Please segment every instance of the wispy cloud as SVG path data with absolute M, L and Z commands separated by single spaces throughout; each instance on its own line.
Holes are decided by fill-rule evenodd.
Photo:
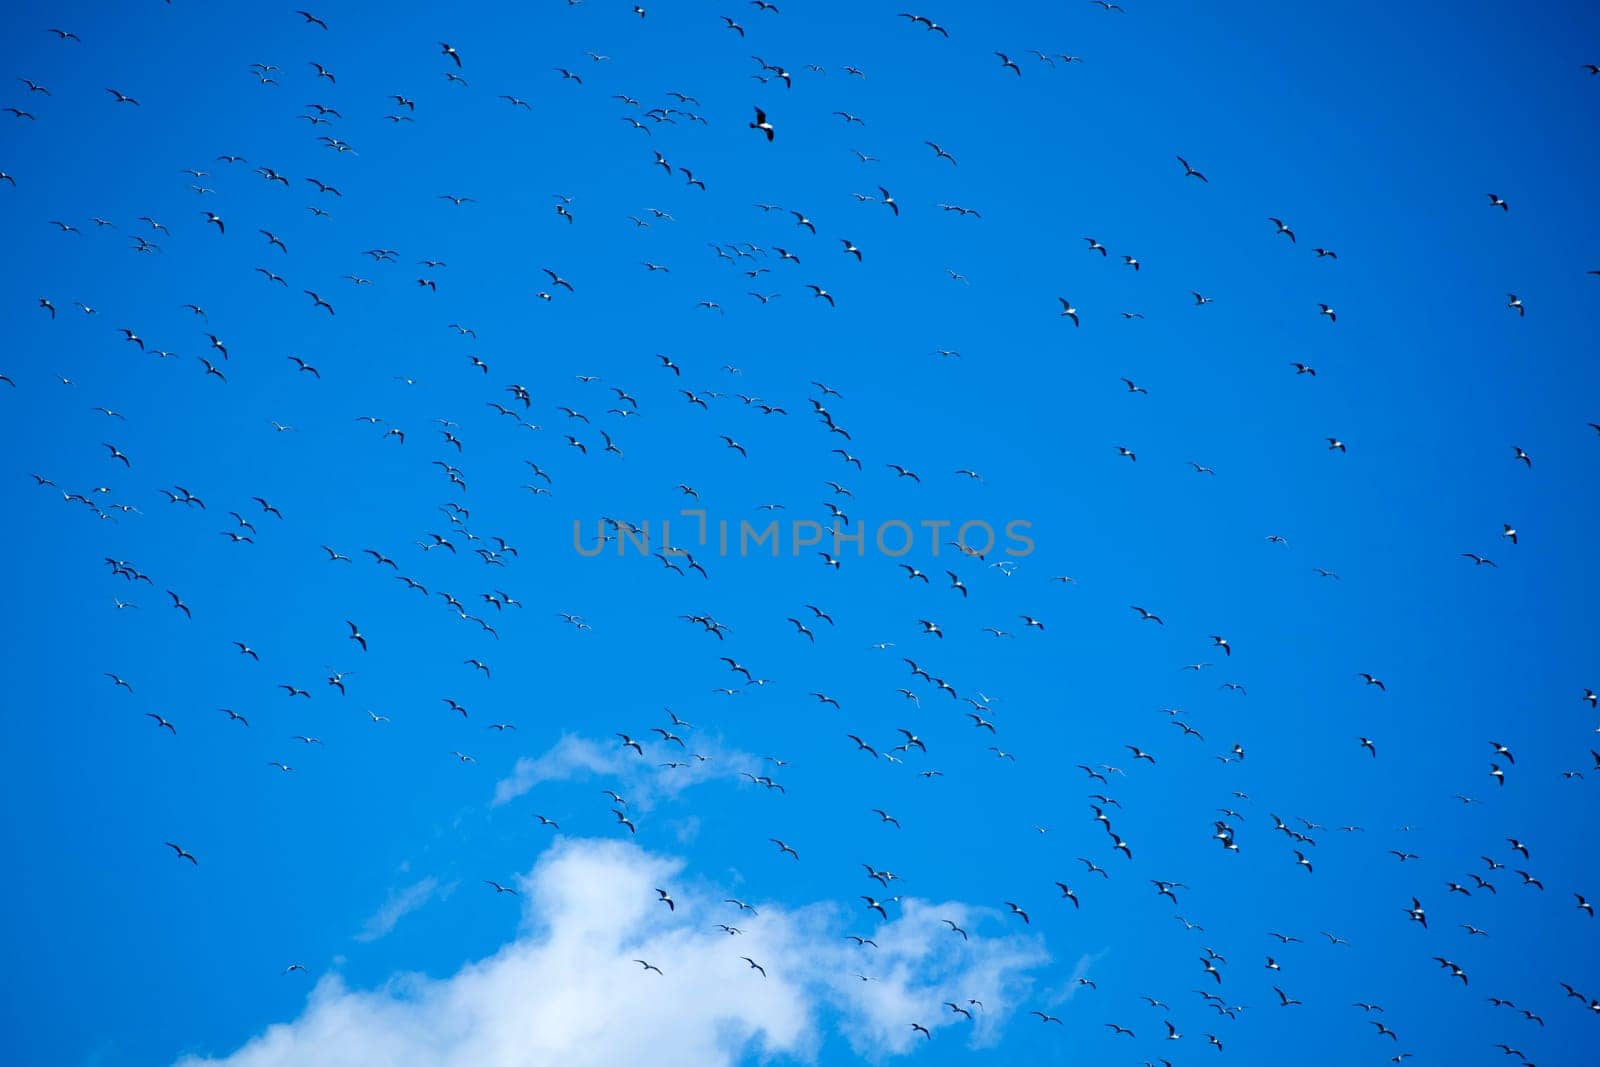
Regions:
M 1060 984 L 1043 987 L 1039 991 L 1037 998 L 1042 1005 L 1048 1008 L 1059 1007 L 1071 1001 L 1084 987 L 1080 980 L 1089 977 L 1089 973 L 1096 963 L 1107 954 L 1107 949 L 1096 952 L 1083 954 L 1079 957 L 1070 974 Z
M 392 931 L 402 917 L 421 908 L 436 896 L 444 899 L 454 888 L 454 883 L 442 887 L 436 878 L 428 877 L 410 885 L 393 889 L 385 903 L 366 922 L 361 932 L 354 936 L 357 941 L 368 942 L 381 938 Z
M 720 1067 L 752 1055 L 814 1058 L 825 1027 L 835 1027 L 857 1054 L 873 1060 L 912 1048 L 914 1020 L 934 1030 L 965 1028 L 964 1040 L 976 1046 L 993 1042 L 1028 990 L 1030 973 L 1049 961 L 1037 936 L 1007 929 L 990 908 L 909 900 L 872 934 L 879 948 L 859 948 L 839 936 L 857 909 L 829 901 L 792 909 L 756 902 L 759 915 L 740 914 L 722 901 L 727 892 L 685 879 L 682 860 L 646 852 L 629 842 L 570 840 L 556 844 L 518 884 L 524 908 L 520 932 L 497 952 L 442 980 L 402 974 L 375 991 L 352 990 L 335 974 L 322 976 L 298 1020 L 270 1027 L 233 1054 L 215 1060 L 185 1059 L 181 1066 L 280 1067 L 311 1062 L 332 1067 L 380 1062 L 481 1067 L 550 1063 L 584 1067 L 651 1061 Z M 971 999 L 983 1002 L 970 1024 L 941 1005 Z M 970 941 L 952 937 L 938 920 L 949 916 L 972 931 Z M 669 912 L 656 901 L 655 886 L 672 886 L 678 909 Z M 1006 933 L 991 938 L 978 932 L 988 922 Z M 749 968 L 744 955 L 766 967 L 766 978 Z M 736 937 L 716 929 L 718 921 L 739 927 Z M 640 958 L 662 969 L 646 972 Z
M 762 760 L 753 755 L 724 747 L 716 737 L 698 737 L 690 749 L 665 741 L 650 742 L 640 737 L 645 756 L 623 746 L 618 738 L 599 740 L 566 733 L 553 747 L 540 756 L 519 758 L 508 777 L 496 783 L 493 805 L 499 806 L 528 793 L 542 783 L 606 778 L 614 780 L 634 808 L 648 810 L 656 800 L 677 795 L 687 789 L 712 780 L 738 778 L 742 772 L 761 775 Z

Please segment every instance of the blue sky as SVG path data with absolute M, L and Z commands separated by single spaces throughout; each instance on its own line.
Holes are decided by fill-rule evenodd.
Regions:
M 1600 998 L 1599 930 L 1573 897 L 1600 898 L 1600 866 L 1584 843 L 1596 809 L 1594 490 L 1600 455 L 1592 318 L 1600 292 L 1600 224 L 1593 208 L 1600 16 L 1581 5 L 1349 5 L 1330 15 L 1247 1 L 1204 13 L 1154 3 L 945 6 L 626 4 L 354 7 L 222 9 L 179 4 L 9 6 L 1 26 L 0 119 L 1 262 L 0 504 L 7 522 L 5 843 L 18 871 L 0 890 L 5 1060 L 21 1064 L 815 1062 L 1210 1062 L 1274 1062 L 1292 1041 L 1306 1064 L 1501 1062 L 1501 1041 L 1539 1064 L 1583 1062 L 1600 1019 L 1560 985 Z M 1035 549 L 1006 570 L 920 539 L 905 557 L 790 554 L 787 523 L 826 520 L 833 500 L 871 534 L 883 521 L 1026 522 Z M 572 548 L 604 515 L 689 532 L 685 505 L 729 523 L 783 521 L 780 557 L 691 548 L 709 576 Z M 1093 792 L 1133 854 L 1118 854 L 1088 805 Z M 625 797 L 637 834 L 616 822 L 605 788 Z M 722 641 L 683 616 L 708 613 L 729 627 Z M 1237 855 L 1212 839 L 1217 818 L 1234 827 Z M 723 655 L 773 684 L 745 688 Z M 963 698 L 911 675 L 909 656 Z M 886 890 L 861 865 L 902 875 Z

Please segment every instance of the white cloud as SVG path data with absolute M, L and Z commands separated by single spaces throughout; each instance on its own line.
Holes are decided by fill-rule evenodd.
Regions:
M 1040 938 L 1016 933 L 990 938 L 975 932 L 981 919 L 1001 920 L 996 910 L 955 903 L 936 904 L 908 897 L 894 921 L 880 924 L 872 936 L 879 948 L 858 950 L 846 943 L 846 958 L 819 974 L 839 1015 L 838 1027 L 860 1055 L 906 1052 L 925 1039 L 910 1028 L 913 1020 L 938 1035 L 942 1028 L 971 1030 L 968 1040 L 977 1048 L 993 1044 L 1031 984 L 1027 973 L 1049 961 Z M 944 1005 L 953 1002 L 974 1013 L 970 1024 Z M 947 917 L 970 932 L 965 940 L 942 924 Z M 855 973 L 866 974 L 872 981 L 862 982 Z M 838 936 L 827 931 L 818 934 L 823 938 Z
M 392 931 L 401 918 L 423 906 L 436 896 L 447 897 L 455 887 L 454 883 L 442 887 L 436 878 L 428 877 L 411 885 L 392 890 L 388 898 L 379 910 L 367 920 L 361 932 L 355 936 L 356 941 L 367 942 L 379 939 Z
M 1048 961 L 1040 940 L 1027 932 L 981 937 L 980 923 L 1006 929 L 992 910 L 906 899 L 893 920 L 876 924 L 877 950 L 858 948 L 840 936 L 843 927 L 862 928 L 859 905 L 815 904 L 793 909 L 757 903 L 758 915 L 741 914 L 721 900 L 728 893 L 687 880 L 682 861 L 645 852 L 630 842 L 559 840 L 518 883 L 524 912 L 518 936 L 495 953 L 442 980 L 402 974 L 375 991 L 350 990 L 335 973 L 321 977 L 298 1020 L 273 1026 L 226 1058 L 182 1060 L 182 1066 L 275 1067 L 316 1062 L 320 1067 L 390 1063 L 434 1067 L 517 1067 L 558 1063 L 566 1067 L 642 1062 L 718 1067 L 752 1055 L 814 1059 L 826 1030 L 835 1029 L 858 1054 L 873 1060 L 909 1050 L 924 1039 L 909 1028 L 914 1020 L 932 1029 L 938 1039 L 991 1044 L 1029 986 L 1029 972 Z M 969 1024 L 940 1003 L 983 1001 Z M 655 886 L 668 887 L 679 907 L 670 912 L 655 900 Z M 972 932 L 964 942 L 939 923 L 948 916 Z M 739 957 L 752 957 L 768 971 L 765 980 Z M 733 937 L 714 928 L 721 921 L 744 931 Z M 646 972 L 634 959 L 649 960 L 665 973 Z M 483 906 L 500 906 L 507 898 L 488 895 Z

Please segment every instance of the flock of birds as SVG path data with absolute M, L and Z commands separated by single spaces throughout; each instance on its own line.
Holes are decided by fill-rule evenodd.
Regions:
M 102 397 L 94 409 L 104 421 L 102 485 L 60 485 L 47 470 L 31 473 L 42 507 L 63 504 L 103 522 L 107 545 L 103 566 L 116 594 L 107 598 L 113 610 L 171 611 L 203 628 L 207 620 L 184 591 L 172 588 L 114 549 L 117 522 L 137 520 L 152 505 L 211 520 L 203 536 L 226 538 L 229 545 L 254 545 L 261 539 L 300 536 L 308 555 L 324 567 L 363 567 L 378 580 L 401 584 L 421 602 L 441 601 L 485 648 L 461 665 L 487 681 L 493 677 L 491 660 L 506 619 L 525 608 L 547 610 L 533 590 L 517 591 L 516 569 L 521 556 L 508 531 L 492 532 L 473 523 L 473 498 L 485 491 L 469 481 L 465 458 L 471 421 L 442 418 L 424 432 L 360 410 L 349 415 L 373 436 L 373 447 L 432 449 L 417 461 L 419 480 L 425 470 L 437 475 L 450 497 L 441 508 L 443 527 L 415 535 L 416 558 L 449 559 L 450 570 L 435 578 L 417 573 L 401 553 L 389 548 L 322 545 L 310 524 L 281 503 L 260 495 L 203 493 L 147 475 L 138 452 L 121 446 L 117 430 L 127 422 L 114 397 Z M 336 282 L 310 280 L 321 265 L 304 261 L 273 224 L 232 208 L 227 190 L 249 179 L 309 194 L 308 214 L 333 226 L 335 206 L 356 193 L 336 177 L 341 158 L 359 151 L 339 134 L 353 92 L 371 100 L 375 86 L 351 86 L 320 60 L 328 42 L 337 40 L 337 20 L 305 10 L 285 13 L 303 23 L 308 54 L 286 64 L 257 63 L 248 72 L 266 89 L 293 87 L 320 98 L 297 113 L 314 141 L 327 151 L 329 174 L 285 174 L 259 160 L 223 151 L 200 160 L 183 175 L 196 200 L 188 216 L 161 220 L 152 213 L 129 219 L 19 219 L 0 204 L 12 226 L 53 227 L 63 240 L 83 240 L 93 233 L 110 234 L 139 256 L 205 257 L 204 240 L 253 243 L 261 263 L 250 277 L 212 277 L 218 287 L 262 286 L 303 295 L 308 335 L 322 319 L 343 315 L 344 295 L 371 286 L 409 286 L 438 298 L 445 262 L 419 260 L 414 278 L 401 273 L 407 264 L 397 249 L 352 247 L 350 261 L 366 265 L 344 269 Z M 575 375 L 573 404 L 551 404 L 536 387 L 497 379 L 489 361 L 474 354 L 461 356 L 460 373 L 483 381 L 483 402 L 498 419 L 529 432 L 517 442 L 536 456 L 525 460 L 528 481 L 517 489 L 537 499 L 554 496 L 560 475 L 580 480 L 588 475 L 551 457 L 585 464 L 610 455 L 623 456 L 624 431 L 634 429 L 651 403 L 681 402 L 709 419 L 734 399 L 766 419 L 810 414 L 835 457 L 816 479 L 830 490 L 822 505 L 827 522 L 848 526 L 855 492 L 843 479 L 876 475 L 923 484 L 924 476 L 905 464 L 855 454 L 852 435 L 830 409 L 845 406 L 846 386 L 814 380 L 802 407 L 768 402 L 743 388 L 744 369 L 730 364 L 720 369 L 728 385 L 694 382 L 696 371 L 663 354 L 643 360 L 658 381 L 648 386 L 618 386 L 591 374 Z M 1534 1005 L 1494 996 L 1493 976 L 1470 973 L 1457 961 L 1474 938 L 1489 936 L 1476 922 L 1491 923 L 1495 908 L 1519 907 L 1561 910 L 1585 921 L 1595 917 L 1589 893 L 1583 886 L 1546 886 L 1539 876 L 1534 846 L 1518 838 L 1482 841 L 1482 859 L 1442 884 L 1419 884 L 1414 895 L 1392 902 L 1396 918 L 1417 928 L 1417 947 L 1402 950 L 1431 956 L 1445 977 L 1487 997 L 1482 1003 L 1504 1012 L 1507 1021 L 1544 1028 L 1557 1012 L 1600 1018 L 1600 989 L 1581 989 L 1556 980 Z M 1170 984 L 1186 991 L 1163 996 L 1196 996 L 1209 1022 L 1178 1028 L 1183 1014 L 1154 992 L 1140 998 L 1150 1021 L 1134 1023 L 1130 1014 L 1096 1024 L 1144 1049 L 1143 1064 L 1170 1066 L 1195 1045 L 1221 1053 L 1228 1046 L 1227 1027 L 1241 1025 L 1245 1015 L 1233 975 L 1252 966 L 1272 972 L 1267 981 L 1274 1010 L 1301 1007 L 1290 972 L 1291 946 L 1318 940 L 1330 951 L 1350 943 L 1334 932 L 1298 934 L 1262 930 L 1272 950 L 1255 954 L 1265 962 L 1233 962 L 1209 946 L 1198 952 L 1191 976 L 1173 976 Z M 823 314 L 843 300 L 828 288 L 821 263 L 830 255 L 853 267 L 869 265 L 873 255 L 845 236 L 824 238 L 809 213 L 769 202 L 749 208 L 763 218 L 783 219 L 794 236 L 785 245 L 746 243 L 710 243 L 711 256 L 749 281 L 746 297 L 762 305 L 792 294 L 810 299 Z M 907 670 L 904 686 L 883 695 L 904 708 L 907 717 L 922 716 L 948 705 L 970 724 L 972 741 L 1001 763 L 1016 764 L 1020 755 L 1004 748 L 1002 703 L 971 684 L 946 681 L 936 661 L 949 627 L 930 617 L 936 610 L 921 606 L 909 649 L 886 641 L 872 646 L 875 655 L 900 656 Z M 1140 852 L 1117 829 L 1122 804 L 1118 794 L 1131 780 L 1123 767 L 1089 760 L 1071 770 L 1088 794 L 1081 802 L 1081 816 L 1103 830 L 1104 848 L 1075 859 L 1077 880 L 1057 880 L 1051 892 L 1061 906 L 1083 910 L 1082 883 L 1134 881 L 1124 871 Z M 619 121 L 640 135 L 636 149 L 640 171 L 660 170 L 693 194 L 712 193 L 713 180 L 680 163 L 673 133 L 692 126 L 733 121 L 733 116 L 706 113 L 694 95 L 673 90 L 652 106 L 620 90 L 611 96 Z M 194 321 L 198 350 L 180 354 L 132 326 L 114 322 L 99 326 L 106 338 L 151 359 L 184 361 L 219 387 L 239 388 L 229 380 L 251 346 L 220 321 L 213 323 L 201 294 L 175 301 Z M 763 101 L 737 120 L 747 126 L 750 152 L 761 152 L 785 140 L 784 117 L 774 99 L 789 109 L 805 108 L 802 78 L 823 76 L 866 80 L 870 72 L 854 66 L 834 70 L 812 65 L 795 69 L 755 56 L 754 81 L 762 86 Z M 395 126 L 426 122 L 425 83 L 443 83 L 450 91 L 473 92 L 474 66 L 471 50 L 441 40 L 425 47 L 413 70 L 386 97 L 384 120 Z M 870 560 L 861 567 L 900 567 L 917 596 L 932 597 L 919 587 L 939 585 L 957 605 L 970 602 L 973 572 L 1008 580 L 1019 565 L 955 538 L 956 562 L 924 571 L 913 563 Z M 615 730 L 614 745 L 626 756 L 657 763 L 664 774 L 687 769 L 710 758 L 694 751 L 694 725 L 670 711 L 647 731 Z M 145 108 L 138 94 L 84 80 L 73 86 L 48 86 L 19 75 L 12 82 L 17 99 L 2 110 L 12 123 L 49 123 L 49 103 L 58 93 L 103 94 L 106 123 L 117 122 L 119 109 Z M 1282 851 L 1282 861 L 1315 876 L 1318 839 L 1330 834 L 1353 838 L 1367 831 L 1356 825 L 1327 826 L 1308 819 L 1284 820 L 1270 813 L 1269 834 L 1256 834 L 1252 847 Z M 726 666 L 730 685 L 717 691 L 729 695 L 778 683 L 741 662 L 733 625 L 688 605 L 679 619 L 710 637 L 710 659 Z M 864 727 L 839 726 L 840 760 L 861 757 L 888 765 L 924 759 L 930 744 L 911 727 L 898 728 L 892 744 L 868 738 Z M 853 194 L 858 203 L 875 205 L 899 225 L 914 225 L 916 215 L 939 211 L 978 222 L 982 211 L 956 203 L 915 204 L 895 199 L 892 176 L 864 168 L 866 192 Z M 1404 1020 L 1386 1013 L 1381 1004 L 1361 999 L 1350 1007 L 1352 1025 L 1369 1029 L 1382 1058 L 1397 1063 L 1410 1058 Z M 1226 791 L 1210 822 L 1215 849 L 1240 854 L 1245 824 L 1262 821 L 1245 793 Z M 1028 53 L 992 52 L 997 69 L 1011 79 L 1084 62 L 1080 56 L 1034 50 Z M 901 875 L 863 863 L 872 892 L 858 894 L 863 917 L 887 920 L 902 897 L 894 891 Z M 41 293 L 31 297 L 34 313 L 62 326 L 74 314 L 98 324 L 103 317 L 93 304 L 69 294 Z M 945 1019 L 907 1018 L 907 1031 L 930 1042 L 949 1020 L 969 1022 L 986 1007 L 979 999 L 949 1000 L 936 1006 Z M 653 553 L 665 571 L 711 583 L 721 561 L 682 547 Z M 14 351 L 2 357 L 22 364 L 0 368 L 0 404 L 23 398 L 47 379 Z M 747 12 L 712 17 L 722 30 L 743 39 L 757 35 L 757 24 L 787 16 L 767 0 L 750 0 Z M 1484 738 L 1483 782 L 1493 794 L 1507 788 L 1517 764 L 1511 746 Z M 821 603 L 776 613 L 798 638 L 815 647 L 819 634 L 836 624 Z M 528 301 L 557 302 L 576 293 L 582 281 L 552 266 L 539 268 Z M 608 56 L 590 52 L 580 69 L 556 68 L 559 79 L 587 92 L 614 75 Z M 320 687 L 287 681 L 276 684 L 288 706 L 298 706 L 322 687 L 344 695 L 349 671 L 330 668 Z M 509 720 L 482 724 L 471 703 L 440 697 L 437 704 L 452 718 L 505 737 L 519 727 Z M 981 631 L 995 640 L 1055 631 L 1049 618 L 1024 613 L 1008 626 L 989 625 Z M 0 160 L 0 190 L 48 180 L 30 169 L 25 154 Z M 638 831 L 637 817 L 624 794 L 607 789 L 604 798 L 617 832 L 631 839 Z M 196 845 L 157 834 L 150 847 L 169 850 L 174 862 L 205 871 L 205 852 Z M 754 787 L 786 795 L 788 787 L 776 777 L 786 762 L 773 757 L 766 766 L 736 771 Z M 1211 179 L 1184 154 L 1171 153 L 1171 182 L 1211 188 Z M 1562 777 L 1574 782 L 1600 774 L 1600 751 L 1576 749 Z M 1139 257 L 1111 250 L 1088 235 L 1079 251 L 1139 273 Z M 851 570 L 826 543 L 819 546 L 817 600 L 822 602 L 830 573 Z M 1534 1030 L 1510 1035 L 1499 1047 L 1509 1061 L 1532 1067 L 1535 1061 L 1521 1050 L 1537 1040 Z M 906 33 L 924 32 L 948 40 L 953 31 L 931 18 L 915 12 L 900 12 Z M 613 517 L 601 523 L 599 544 L 618 543 L 640 532 L 637 522 Z M 1067 1027 L 1077 1013 L 1044 1003 L 1022 1009 L 1042 1025 Z M 1179 709 L 1169 709 L 1175 739 L 1209 746 L 1204 732 Z M 651 207 L 625 216 L 639 231 L 678 222 L 672 211 Z M 739 917 L 757 912 L 748 901 L 727 899 L 728 914 L 714 927 L 737 942 Z M 371 639 L 357 619 L 343 619 L 344 639 L 353 658 L 368 653 Z M 1297 232 L 1285 219 L 1262 214 L 1265 237 L 1298 248 Z M 441 310 L 437 329 L 476 347 L 475 327 Z M 1025 904 L 1018 901 L 994 901 L 1009 921 L 1031 928 L 1038 903 Z M 961 160 L 938 140 L 920 143 L 931 166 L 957 168 Z M 1138 885 L 1177 905 L 1186 883 L 1150 877 Z M 549 209 L 567 225 L 578 227 L 582 208 L 575 197 L 560 194 Z M 1236 650 L 1228 635 L 1205 634 L 1207 655 L 1231 664 Z M 1350 754 L 1363 759 L 1382 759 L 1381 745 L 1373 736 L 1351 736 Z M 1091 313 L 1061 294 L 1055 314 L 1076 329 Z M 1168 625 L 1156 606 L 1129 605 L 1131 622 L 1158 628 Z M 663 979 L 673 971 L 671 959 L 638 959 L 641 980 Z M 805 694 L 819 709 L 848 718 L 839 698 L 819 688 Z M 83 43 L 77 31 L 50 27 L 39 32 L 54 45 L 67 49 Z M 247 642 L 216 634 L 233 655 L 263 664 L 263 655 Z M 152 729 L 179 735 L 182 723 L 176 713 L 148 711 Z M 1125 745 L 1127 763 L 1160 766 L 1161 754 L 1136 744 Z M 320 368 L 299 354 L 286 356 L 292 374 L 320 382 Z M 1372 672 L 1351 670 L 1351 684 L 1386 694 L 1386 682 Z M 448 190 L 435 198 L 453 210 L 472 210 L 477 198 Z M 1536 461 L 1520 445 L 1506 443 L 1506 461 L 1531 471 Z M 1214 753 L 1223 766 L 1246 760 L 1245 744 L 1233 742 Z M 1478 210 L 1511 214 L 1514 206 L 1496 193 L 1484 193 Z M 774 836 L 768 841 L 779 857 L 800 862 L 801 851 L 787 839 Z M 729 948 L 756 980 L 768 977 L 767 963 Z M 481 104 L 531 111 L 531 101 L 508 93 Z M 459 591 L 441 587 L 441 580 L 464 580 L 470 565 L 481 590 Z M 874 940 L 865 934 L 844 935 L 862 951 L 863 969 L 869 969 Z M 585 632 L 595 629 L 582 613 L 550 611 L 566 624 Z M 1499 536 L 1504 552 L 1520 552 L 1516 526 L 1505 522 Z M 1594 689 L 1575 686 L 1573 700 L 1593 712 L 1600 700 Z M 731 434 L 719 434 L 725 450 L 746 461 L 751 451 Z M 1498 568 L 1496 560 L 1475 550 L 1459 553 L 1474 568 Z M 1304 310 L 1337 324 L 1340 315 L 1330 304 L 1310 302 Z M 105 672 L 110 685 L 134 698 L 134 683 L 115 671 Z M 860 115 L 836 110 L 841 130 L 853 131 L 866 125 Z M 687 505 L 698 504 L 700 492 L 688 480 L 673 487 Z M 679 910 L 671 886 L 654 890 L 663 912 Z M 901 817 L 880 806 L 869 810 L 879 823 L 899 829 Z M 484 877 L 489 894 L 518 895 L 514 884 Z M 247 715 L 226 707 L 219 712 L 242 729 L 256 729 Z M 1527 315 L 1522 297 L 1508 292 L 1503 314 Z M 724 313 L 720 297 L 706 296 L 694 311 Z M 1472 923 L 1452 907 L 1457 896 L 1473 899 Z M 1315 379 L 1316 367 L 1293 361 L 1284 372 Z M 947 936 L 967 940 L 969 932 L 949 918 L 942 920 Z M 1310 253 L 1331 266 L 1339 259 L 1336 249 L 1317 246 Z M 1132 448 L 1111 443 L 1106 450 L 1133 463 L 1140 459 Z M 309 732 L 290 735 L 293 745 L 320 746 L 322 739 Z M 456 762 L 476 762 L 465 741 L 448 753 Z M 671 448 L 672 440 L 648 440 L 641 431 L 633 447 Z M 925 884 L 936 878 L 938 863 L 932 856 L 916 880 Z M 1106 17 L 1125 14 L 1120 4 L 1091 0 Z M 1325 448 L 1341 454 L 1357 446 L 1329 435 Z M 1406 848 L 1387 850 L 1402 865 L 1420 858 Z M 1190 290 L 1189 298 L 1197 309 L 1214 302 L 1204 291 Z M 647 259 L 641 263 L 648 275 L 669 272 L 670 266 Z M 277 774 L 293 774 L 295 765 L 275 758 L 268 766 Z M 372 726 L 392 729 L 390 716 L 367 711 Z M 560 831 L 559 820 L 543 813 L 536 815 L 539 827 Z M 1146 387 L 1126 376 L 1121 380 L 1129 394 L 1148 394 Z M 782 287 L 770 282 L 780 271 L 804 281 Z M 1071 587 L 1073 577 L 1051 574 L 1048 588 Z M 865 152 L 854 151 L 859 166 L 870 169 L 879 160 Z M 1246 685 L 1229 678 L 1219 688 L 1244 695 Z M 1211 671 L 1216 661 L 1182 665 L 1185 671 Z M 953 475 L 982 483 L 978 471 L 964 468 Z M 1213 468 L 1191 462 L 1195 475 L 1217 476 Z M 293 433 L 292 423 L 273 421 L 273 433 Z M 1107 312 L 1129 320 L 1144 318 L 1142 311 Z M 925 780 L 940 777 L 939 770 L 929 767 L 916 771 Z M 1316 567 L 1318 577 L 1338 582 L 1340 574 Z M 1095 979 L 1083 975 L 1074 984 L 1094 990 Z M 1461 804 L 1483 803 L 1477 797 L 1459 794 Z M 769 503 L 761 511 L 784 511 L 784 503 Z M 1179 916 L 1186 930 L 1199 930 L 1199 924 Z M 537 420 L 543 416 L 556 424 L 548 431 Z M 643 7 L 632 8 L 640 20 L 650 16 Z M 967 279 L 952 269 L 949 277 L 961 284 Z M 147 589 L 150 597 L 141 604 L 135 594 Z M 781 42 L 782 30 L 763 30 Z M 1411 931 L 1399 930 L 1382 935 L 1398 938 Z M 939 356 L 956 357 L 960 353 L 941 349 Z M 1374 849 L 1374 865 L 1386 857 Z M 297 961 L 285 970 L 305 971 Z M 1201 988 L 1187 992 L 1189 978 Z M 1600 436 L 1600 423 L 1588 427 Z

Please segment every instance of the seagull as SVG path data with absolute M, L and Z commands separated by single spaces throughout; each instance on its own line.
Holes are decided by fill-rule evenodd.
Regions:
M 906 13 L 900 13 L 899 17 L 906 18 L 915 24 L 921 24 L 930 32 L 937 32 L 948 38 L 949 34 L 945 28 L 933 22 L 932 20 L 925 16 Z
M 764 132 L 769 143 L 775 139 L 775 132 L 765 113 L 760 107 L 755 107 L 755 120 L 749 124 L 749 128 Z

